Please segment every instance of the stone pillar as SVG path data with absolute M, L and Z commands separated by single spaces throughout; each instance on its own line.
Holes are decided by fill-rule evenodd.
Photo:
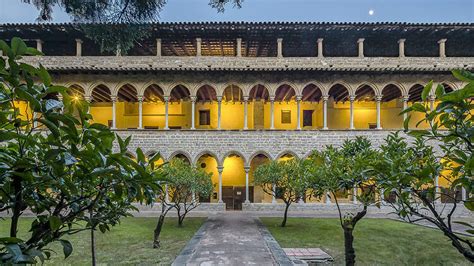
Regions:
M 277 203 L 276 198 L 275 192 L 276 190 L 276 185 L 274 184 L 272 184 L 272 192 L 273 190 L 272 198 L 272 202 L 273 204 Z
M 223 166 L 219 166 L 217 167 L 218 173 L 218 178 L 219 182 L 218 187 L 218 195 L 219 199 L 218 201 L 219 203 L 223 203 L 222 196 L 222 175 L 224 167 Z
M 380 191 L 380 200 L 381 204 L 384 204 L 385 202 L 384 195 L 385 191 L 386 190 L 382 189 Z
M 169 185 L 165 184 L 165 202 L 170 202 L 169 199 L 169 195 L 168 186 Z
M 354 104 L 355 96 L 353 95 L 349 97 L 350 103 L 350 128 L 351 130 L 355 129 L 354 126 L 354 106 L 353 106 Z
M 271 122 L 270 120 L 271 124 L 270 129 L 275 129 L 274 124 L 274 98 L 275 98 L 274 96 L 270 96 L 270 108 L 271 118 Z
M 461 195 L 461 199 L 464 201 L 468 200 L 467 199 L 467 192 L 465 188 L 463 186 L 462 188 Z
M 438 41 L 439 47 L 439 57 L 446 57 L 445 46 L 446 48 L 446 43 L 447 39 L 442 39 Z
M 364 38 L 360 38 L 360 40 L 359 38 L 357 42 L 358 44 L 358 57 L 364 57 L 364 40 L 365 40 Z
M 119 44 L 117 44 L 116 49 L 116 56 L 121 56 L 121 48 Z
M 156 56 L 161 57 L 162 55 L 162 45 L 161 40 L 162 39 L 158 38 L 156 40 L 156 47 L 157 45 L 156 52 Z
M 328 129 L 327 112 L 327 105 L 329 97 L 330 96 L 326 95 L 322 97 L 323 101 L 323 130 L 327 130 Z
M 382 129 L 381 122 L 381 118 L 380 120 L 381 114 L 381 105 L 382 95 L 376 95 L 375 100 L 376 98 L 376 129 Z
M 435 107 L 435 104 L 434 106 L 436 97 L 435 95 L 429 95 L 428 99 L 429 97 L 430 107 L 430 111 L 434 111 Z
M 196 56 L 201 56 L 202 54 L 202 48 L 201 50 L 202 43 L 202 39 L 200 38 L 196 38 Z
M 318 38 L 317 41 L 317 56 L 318 58 L 322 58 L 324 57 L 323 54 L 323 38 Z
M 42 52 L 43 41 L 40 39 L 36 39 L 36 50 L 39 50 L 37 51 Z
M 282 45 L 283 40 L 282 38 L 278 38 L 277 41 L 277 56 L 278 58 L 282 58 L 283 56 L 283 51 L 282 53 L 283 46 L 282 48 L 283 43 Z
M 301 109 L 301 101 L 302 97 L 300 96 L 296 96 L 297 106 L 297 130 L 301 130 L 301 113 L 300 115 Z
M 357 198 L 357 187 L 354 187 L 353 190 L 353 203 L 356 204 L 358 203 Z
M 217 129 L 220 130 L 221 128 L 221 116 L 222 100 L 222 96 L 217 96 L 218 110 L 218 122 Z
M 111 96 L 112 104 L 112 129 L 116 129 L 116 104 L 117 96 Z
M 327 204 L 331 204 L 330 193 L 328 192 L 326 192 L 326 202 L 325 203 Z
M 241 38 L 237 38 L 236 41 L 237 41 L 236 54 L 237 57 L 241 57 L 242 55 L 242 40 Z
M 37 128 L 38 126 L 38 122 L 34 119 L 36 119 L 36 114 L 38 113 L 34 112 L 32 114 L 33 124 L 33 128 Z
M 249 166 L 245 166 L 244 169 L 246 174 L 246 178 L 245 180 L 246 184 L 245 199 L 245 203 L 250 203 L 249 198 L 249 174 L 250 168 Z
M 139 113 L 139 122 L 138 129 L 143 129 L 143 105 L 142 107 L 143 101 L 143 97 L 142 95 L 138 95 L 138 103 L 139 111 L 138 109 Z
M 249 96 L 243 96 L 244 102 L 244 128 L 242 129 L 247 130 L 248 128 L 248 102 Z
M 76 43 L 76 56 L 82 56 L 82 44 L 84 42 L 80 39 L 75 39 Z
M 403 110 L 405 110 L 409 107 L 408 106 L 409 95 L 404 95 L 403 98 Z M 403 119 L 406 120 L 407 118 L 407 113 L 404 113 L 403 115 Z
M 195 105 L 197 97 L 195 96 L 191 96 L 191 105 L 192 103 L 191 112 L 191 120 L 192 118 L 191 125 L 191 129 L 194 130 L 195 128 Z
M 405 39 L 401 39 L 398 41 L 399 47 L 399 57 L 401 58 L 405 57 Z
M 169 96 L 164 96 L 165 104 L 165 128 L 163 129 L 168 130 L 169 128 L 169 112 L 168 108 L 169 110 L 168 104 L 169 106 Z
M 88 114 L 90 113 L 90 109 L 91 97 L 90 95 L 86 95 L 85 97 L 84 95 L 85 100 L 87 103 L 88 104 L 87 113 Z

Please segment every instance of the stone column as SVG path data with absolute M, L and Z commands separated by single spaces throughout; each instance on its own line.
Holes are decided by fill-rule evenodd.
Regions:
M 354 187 L 353 190 L 353 203 L 356 204 L 358 203 L 357 198 L 357 187 Z
M 467 192 L 465 188 L 463 186 L 462 188 L 461 195 L 461 199 L 464 201 L 468 200 L 467 199 Z
M 326 192 L 326 202 L 325 203 L 327 204 L 331 204 L 330 193 L 328 192 Z
M 249 166 L 245 166 L 244 169 L 246 174 L 246 178 L 245 180 L 246 184 L 245 199 L 245 203 L 250 203 L 249 198 L 249 174 L 250 168 Z
M 439 57 L 446 57 L 445 46 L 446 48 L 446 43 L 447 39 L 442 39 L 438 41 L 439 47 Z
M 202 43 L 202 39 L 200 38 L 196 38 L 196 56 L 201 56 L 202 54 L 202 48 L 201 50 Z
M 382 95 L 376 95 L 375 100 L 376 98 L 376 129 L 382 129 L 381 122 L 381 118 L 380 120 L 381 114 L 381 105 Z
M 385 191 L 386 190 L 382 189 L 380 191 L 380 200 L 381 204 L 384 204 L 385 202 L 384 195 Z
M 249 96 L 243 96 L 244 102 L 244 128 L 242 129 L 247 130 L 248 128 L 248 102 Z
M 273 193 L 272 198 L 272 202 L 273 204 L 277 203 L 276 198 L 275 192 L 276 190 L 276 185 L 274 184 L 272 184 L 272 189 Z
M 222 100 L 222 96 L 217 96 L 218 110 L 218 122 L 217 129 L 220 130 L 221 128 L 221 114 Z
M 165 128 L 163 129 L 168 130 L 169 128 L 169 112 L 168 108 L 169 110 L 168 104 L 169 106 L 169 96 L 164 96 L 165 106 Z
M 275 97 L 274 96 L 270 96 L 270 106 L 271 120 L 271 124 L 270 129 L 274 129 L 274 101 Z
M 322 97 L 323 101 L 323 130 L 328 130 L 327 111 L 327 105 L 329 97 L 330 96 L 326 95 Z
M 165 202 L 170 202 L 169 199 L 169 195 L 168 186 L 169 185 L 165 184 Z
M 360 38 L 360 40 L 359 38 L 357 42 L 358 44 L 358 57 L 364 57 L 364 40 L 365 40 L 364 38 Z
M 36 112 L 32 112 L 33 126 L 33 128 L 37 128 L 38 126 L 38 122 L 34 119 L 36 119 L 36 114 L 37 114 Z
M 80 39 L 75 39 L 76 43 L 76 56 L 82 56 L 82 44 L 84 42 Z
M 300 115 L 301 109 L 301 101 L 302 97 L 300 96 L 296 96 L 297 106 L 297 130 L 301 130 L 301 113 Z
M 430 111 L 434 111 L 435 110 L 435 106 L 434 103 L 435 105 L 436 96 L 434 95 L 429 95 L 428 99 L 429 97 L 430 107 Z
M 236 41 L 237 41 L 236 54 L 237 57 L 241 57 L 242 55 L 242 40 L 241 38 L 237 38 Z
M 90 112 L 91 97 L 92 96 L 87 95 L 83 97 L 85 98 L 85 100 L 87 103 L 88 104 L 87 113 L 88 115 Z
M 405 110 L 409 107 L 408 106 L 409 95 L 404 95 L 403 98 L 403 110 Z M 406 120 L 407 118 L 407 113 L 404 113 L 403 115 L 403 119 Z
M 120 44 L 117 44 L 116 49 L 116 56 L 121 56 L 121 49 Z
M 324 57 L 323 54 L 323 38 L 318 38 L 317 41 L 317 48 L 318 48 L 317 52 L 317 56 L 318 58 L 322 58 Z
M 39 50 L 37 51 L 42 52 L 43 41 L 40 39 L 36 39 L 36 50 Z
M 191 96 L 191 105 L 192 103 L 191 112 L 191 120 L 192 118 L 191 125 L 191 129 L 194 130 L 195 128 L 195 105 L 197 97 L 195 96 Z
M 355 129 L 354 126 L 354 106 L 353 106 L 354 104 L 355 96 L 353 95 L 349 97 L 350 103 L 350 128 L 351 130 Z
M 278 38 L 277 41 L 277 56 L 278 58 L 282 58 L 283 57 L 282 48 L 283 50 L 282 44 L 283 40 L 282 38 Z
M 399 57 L 401 58 L 405 57 L 405 39 L 401 39 L 398 41 L 399 47 Z
M 218 177 L 219 181 L 218 188 L 218 195 L 219 199 L 218 201 L 219 203 L 223 203 L 222 196 L 222 175 L 224 167 L 223 166 L 219 166 L 217 167 L 218 173 Z
M 116 129 L 117 128 L 116 125 L 116 104 L 117 96 L 111 96 L 112 104 L 112 129 Z
M 139 111 L 138 109 L 139 113 L 139 122 L 138 129 L 143 129 L 143 105 L 142 107 L 143 101 L 143 97 L 142 95 L 138 95 L 138 103 Z
M 162 39 L 158 38 L 156 40 L 156 45 L 157 47 L 156 52 L 156 56 L 161 57 L 162 55 L 162 45 L 161 40 Z

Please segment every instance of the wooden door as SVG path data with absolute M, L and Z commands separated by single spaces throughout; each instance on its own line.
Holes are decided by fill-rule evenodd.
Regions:
M 226 205 L 226 210 L 233 210 L 234 208 L 234 191 L 233 187 L 229 186 L 223 186 L 222 189 L 222 199 L 223 201 Z
M 254 104 L 254 129 L 264 129 L 264 105 L 263 101 L 256 101 L 252 104 Z

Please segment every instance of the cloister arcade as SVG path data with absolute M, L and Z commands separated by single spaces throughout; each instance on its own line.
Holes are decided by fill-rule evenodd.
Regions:
M 407 84 L 393 83 L 376 84 L 368 82 L 361 82 L 357 84 L 337 81 L 332 83 L 324 84 L 317 82 L 298 84 L 287 82 L 272 84 L 261 82 L 249 85 L 232 82 L 221 84 L 206 82 L 195 85 L 183 83 L 168 84 L 152 83 L 136 83 L 132 82 L 115 84 L 103 82 L 89 84 L 73 83 L 65 85 L 71 88 L 71 93 L 90 102 L 90 111 L 95 121 L 109 126 L 114 129 L 197 129 L 248 130 L 271 129 L 284 130 L 329 129 L 334 130 L 357 129 L 402 129 L 404 116 L 399 115 L 402 110 L 416 102 L 420 102 L 423 86 L 427 81 Z M 448 92 L 457 89 L 461 85 L 448 82 L 440 82 Z M 437 104 L 433 92 L 429 98 L 429 103 L 432 108 Z M 409 126 L 413 128 L 420 117 L 413 117 Z

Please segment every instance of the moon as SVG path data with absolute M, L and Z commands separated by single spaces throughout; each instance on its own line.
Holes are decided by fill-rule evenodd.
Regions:
M 375 11 L 372 9 L 371 8 L 368 12 L 368 13 L 370 16 L 374 15 Z

